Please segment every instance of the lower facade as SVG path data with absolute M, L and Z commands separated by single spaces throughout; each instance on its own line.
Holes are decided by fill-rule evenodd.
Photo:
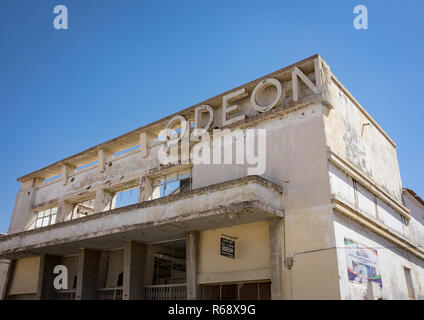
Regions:
M 12 260 L 9 268 L 4 299 L 97 300 L 184 300 L 188 299 L 211 300 L 323 299 L 385 300 L 390 299 L 423 299 L 424 267 L 423 261 L 343 215 L 334 210 L 333 217 L 336 246 L 324 250 L 307 252 L 283 257 L 284 245 L 289 246 L 292 239 L 284 239 L 284 219 L 277 218 L 256 222 L 200 231 L 188 231 L 183 238 L 163 240 L 155 243 L 143 243 L 131 240 L 124 240 L 121 247 L 100 250 L 92 239 L 92 248 L 82 248 L 71 254 L 61 255 L 48 253 Z M 58 266 L 65 266 L 66 273 L 53 270 Z M 101 239 L 103 247 L 108 239 Z M 331 279 L 320 284 L 320 279 Z
M 273 272 L 282 272 L 271 268 L 273 246 L 270 246 L 270 236 L 274 229 L 273 225 L 280 223 L 274 219 L 246 224 L 208 230 L 187 232 L 183 238 L 164 240 L 154 243 L 144 243 L 124 239 L 122 246 L 105 250 L 89 248 L 81 248 L 74 253 L 63 255 L 48 253 L 12 260 L 8 272 L 4 299 L 18 300 L 23 299 L 74 300 L 88 299 L 93 300 L 127 300 L 131 299 L 162 300 L 210 299 L 219 300 L 268 300 L 272 298 L 272 291 L 281 290 L 281 287 L 272 282 L 272 277 L 277 278 Z M 107 238 L 91 242 L 102 241 L 93 247 L 107 244 Z

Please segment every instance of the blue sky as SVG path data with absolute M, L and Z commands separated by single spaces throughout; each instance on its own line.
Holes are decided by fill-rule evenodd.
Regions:
M 0 109 L 0 131 L 3 138 L 2 154 L 0 162 L 1 184 L 0 232 L 7 232 L 19 186 L 18 177 L 220 93 L 317 53 L 321 54 L 336 75 L 391 137 L 396 142 L 403 184 L 424 196 L 423 160 L 424 152 L 422 81 L 424 49 L 422 38 L 424 31 L 424 1 L 335 1 L 206 1 L 76 0 L 0 1 Z M 353 7 L 361 3 L 368 7 L 369 29 L 360 31 L 353 29 Z M 69 18 L 69 30 L 53 29 L 54 5 L 67 5 Z

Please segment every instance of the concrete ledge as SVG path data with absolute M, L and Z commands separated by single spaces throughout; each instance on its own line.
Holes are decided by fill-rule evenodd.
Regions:
M 344 172 L 354 178 L 359 182 L 371 192 L 382 200 L 404 217 L 409 220 L 411 219 L 410 214 L 410 210 L 392 196 L 385 191 L 374 182 L 370 179 L 364 174 L 357 169 L 348 161 L 329 147 L 328 148 L 328 160 Z
M 42 252 L 57 253 L 72 253 L 80 247 L 99 249 L 118 247 L 126 240 L 133 240 L 146 243 L 174 238 L 183 237 L 186 230 L 203 230 L 223 226 L 248 223 L 284 216 L 281 204 L 282 188 L 275 184 L 259 176 L 248 176 L 241 178 L 201 188 L 187 192 L 108 211 L 46 227 L 9 235 L 1 238 L 0 243 L 0 256 L 9 258 L 19 253 L 28 254 L 38 254 Z
M 424 260 L 424 250 L 416 246 L 410 241 L 402 236 L 397 234 L 387 227 L 384 226 L 373 218 L 365 216 L 365 215 L 353 208 L 348 204 L 342 200 L 336 197 L 331 198 L 333 209 L 337 212 L 347 217 L 365 227 L 371 230 L 380 236 L 388 240 L 401 248 L 406 250 L 419 258 Z

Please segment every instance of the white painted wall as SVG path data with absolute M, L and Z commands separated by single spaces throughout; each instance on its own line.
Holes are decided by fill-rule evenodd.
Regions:
M 329 166 L 329 173 L 331 188 L 331 193 L 333 194 L 339 199 L 347 203 L 366 216 L 372 218 L 387 227 L 392 231 L 408 239 L 411 239 L 409 229 L 406 220 L 402 218 L 401 214 L 399 213 L 380 199 L 375 196 L 368 190 L 358 182 L 356 182 L 356 190 L 355 188 L 353 179 L 337 167 L 330 163 Z
M 344 237 L 349 238 L 366 246 L 377 249 L 379 266 L 382 279 L 382 289 L 381 293 L 383 299 L 408 299 L 408 294 L 404 270 L 404 266 L 411 269 L 411 272 L 416 299 L 424 299 L 424 261 L 411 254 L 395 246 L 395 245 L 356 223 L 346 217 L 340 215 L 334 212 L 334 227 L 336 239 L 338 262 L 338 269 L 340 281 L 341 299 L 363 299 L 367 294 L 367 284 L 360 284 L 348 280 L 348 274 L 346 264 L 346 252 L 344 248 Z
M 411 219 L 409 225 L 409 231 L 411 234 L 412 239 L 417 246 L 424 248 L 424 206 L 420 203 L 408 192 L 404 191 L 403 196 L 404 202 L 410 211 Z

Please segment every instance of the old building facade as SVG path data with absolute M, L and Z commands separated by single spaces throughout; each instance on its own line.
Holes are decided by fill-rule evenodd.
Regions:
M 403 189 L 394 142 L 332 73 L 328 65 L 318 54 L 229 91 L 153 123 L 130 132 L 19 178 L 21 188 L 17 196 L 8 234 L 0 238 L 0 258 L 7 262 L 6 282 L 1 296 L 6 299 L 424 299 L 424 204 L 420 197 L 408 189 Z M 206 152 L 220 137 L 230 136 L 231 161 L 197 163 L 183 157 L 184 149 L 193 152 L 200 141 L 183 142 L 197 129 L 204 128 L 211 138 L 200 152 L 202 157 L 215 157 L 216 151 Z M 164 164 L 161 157 L 173 143 L 161 138 L 165 128 L 177 129 L 179 137 L 175 143 L 179 160 Z M 57 287 L 55 266 L 66 266 L 67 286 Z M 246 152 L 237 158 L 237 147 L 240 141 Z M 254 142 L 253 152 L 246 144 L 250 136 Z M 229 129 L 218 135 L 211 134 L 218 129 Z M 214 160 L 226 158 L 220 152 Z M 253 153 L 258 162 L 249 161 Z

